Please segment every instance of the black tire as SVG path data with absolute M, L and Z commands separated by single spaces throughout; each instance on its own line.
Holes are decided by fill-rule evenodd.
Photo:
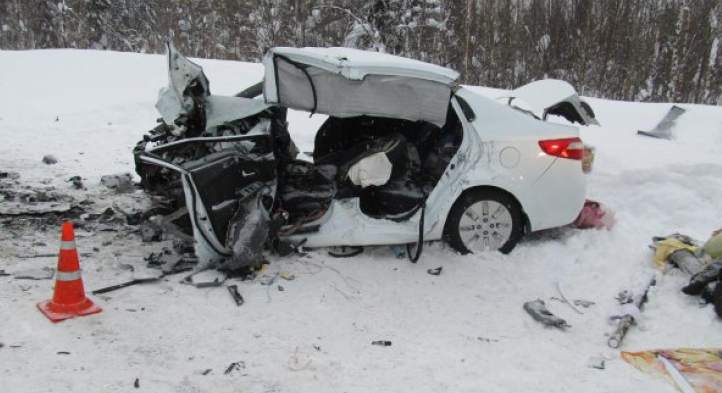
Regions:
M 523 235 L 523 217 L 521 209 L 517 201 L 509 195 L 501 191 L 492 189 L 469 190 L 461 195 L 451 209 L 444 228 L 444 236 L 447 242 L 458 252 L 462 254 L 483 251 L 498 251 L 504 254 L 510 253 Z M 489 217 L 483 218 L 486 213 Z M 476 210 L 480 214 L 474 214 Z M 478 225 L 473 223 L 479 221 Z M 480 239 L 484 243 L 479 243 Z

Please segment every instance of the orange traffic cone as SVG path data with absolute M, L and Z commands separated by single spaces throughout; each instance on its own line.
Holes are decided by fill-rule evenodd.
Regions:
M 63 223 L 56 282 L 53 298 L 47 301 L 38 303 L 36 307 L 53 322 L 57 322 L 77 316 L 83 316 L 98 313 L 103 310 L 94 304 L 90 299 L 86 298 L 79 265 L 78 254 L 75 245 L 73 226 L 70 222 Z

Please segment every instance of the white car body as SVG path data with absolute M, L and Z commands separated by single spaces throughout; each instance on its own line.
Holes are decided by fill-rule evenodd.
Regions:
M 583 207 L 586 194 L 586 178 L 582 172 L 579 162 L 550 156 L 539 151 L 538 140 L 557 139 L 578 135 L 578 130 L 574 127 L 544 122 L 520 114 L 514 110 L 462 87 L 455 94 L 466 100 L 477 115 L 476 121 L 468 122 L 452 97 L 452 104 L 463 124 L 464 139 L 456 155 L 427 200 L 424 230 L 424 240 L 441 240 L 446 218 L 453 204 L 448 201 L 456 201 L 463 191 L 476 187 L 493 187 L 507 191 L 520 202 L 527 218 L 529 232 L 562 226 L 573 222 Z M 294 236 L 295 241 L 306 239 L 305 245 L 309 247 L 322 247 L 346 245 L 406 244 L 417 240 L 420 212 L 407 221 L 402 223 L 365 216 L 360 210 L 358 198 L 334 201 L 328 215 L 307 225 L 320 225 L 319 232 Z
M 540 141 L 571 140 L 570 149 L 577 148 L 579 133 L 575 127 L 541 121 L 457 85 L 458 73 L 442 67 L 400 57 L 345 48 L 272 48 L 264 59 L 265 75 L 262 102 L 245 98 L 212 96 L 207 91 L 207 82 L 200 69 L 184 63 L 174 68 L 186 72 L 185 77 L 173 74 L 173 61 L 188 62 L 169 46 L 171 87 L 162 91 L 159 108 L 168 124 L 192 112 L 192 104 L 179 104 L 172 101 L 188 101 L 188 90 L 172 84 L 182 81 L 200 92 L 193 100 L 205 102 L 207 133 L 225 122 L 255 114 L 272 107 L 291 108 L 324 114 L 341 120 L 368 117 L 375 119 L 397 119 L 442 127 L 452 118 L 456 130 L 460 127 L 461 141 L 433 188 L 414 211 L 402 220 L 364 214 L 360 197 L 334 197 L 321 216 L 293 227 L 289 222 L 280 233 L 283 241 L 313 247 L 402 244 L 441 239 L 448 235 L 447 221 L 453 211 L 457 220 L 467 220 L 473 204 L 459 212 L 461 199 L 488 191 L 519 207 L 523 228 L 512 228 L 520 234 L 566 225 L 574 221 L 585 203 L 586 181 L 580 160 L 546 154 L 540 146 Z M 142 161 L 181 172 L 188 208 L 191 213 L 198 257 L 207 262 L 217 260 L 234 252 L 215 233 L 209 219 L 215 208 L 204 203 L 188 169 L 142 152 L 139 156 Z M 261 122 L 249 133 L 235 137 L 241 139 L 270 132 Z M 471 251 L 499 248 L 486 245 L 479 248 L 466 247 Z M 273 183 L 270 194 L 279 192 Z M 205 136 L 207 142 L 218 140 Z

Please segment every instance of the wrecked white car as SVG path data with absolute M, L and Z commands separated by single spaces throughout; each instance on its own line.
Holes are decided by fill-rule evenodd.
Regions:
M 487 251 L 510 252 L 525 233 L 569 224 L 577 217 L 585 201 L 586 180 L 582 170 L 583 146 L 575 127 L 544 122 L 461 87 L 453 70 L 405 58 L 344 48 L 273 48 L 265 55 L 265 81 L 234 96 L 211 96 L 208 80 L 199 66 L 186 59 L 168 45 L 169 86 L 163 89 L 157 106 L 164 120 L 135 149 L 137 170 L 148 193 L 164 196 L 171 206 L 185 204 L 199 261 L 234 268 L 258 263 L 263 246 L 279 250 L 303 244 L 312 247 L 406 244 L 409 257 L 417 259 L 424 241 L 444 239 L 460 253 Z M 287 130 L 286 109 L 300 110 L 329 116 L 317 132 L 311 161 L 301 160 Z

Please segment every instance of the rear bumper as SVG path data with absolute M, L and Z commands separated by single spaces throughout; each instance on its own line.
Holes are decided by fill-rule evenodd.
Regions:
M 541 230 L 570 224 L 577 218 L 586 200 L 587 188 L 587 180 L 582 170 L 582 165 L 579 161 L 559 158 L 555 160 L 551 167 L 534 185 L 534 198 L 537 208 L 531 223 L 533 231 Z

